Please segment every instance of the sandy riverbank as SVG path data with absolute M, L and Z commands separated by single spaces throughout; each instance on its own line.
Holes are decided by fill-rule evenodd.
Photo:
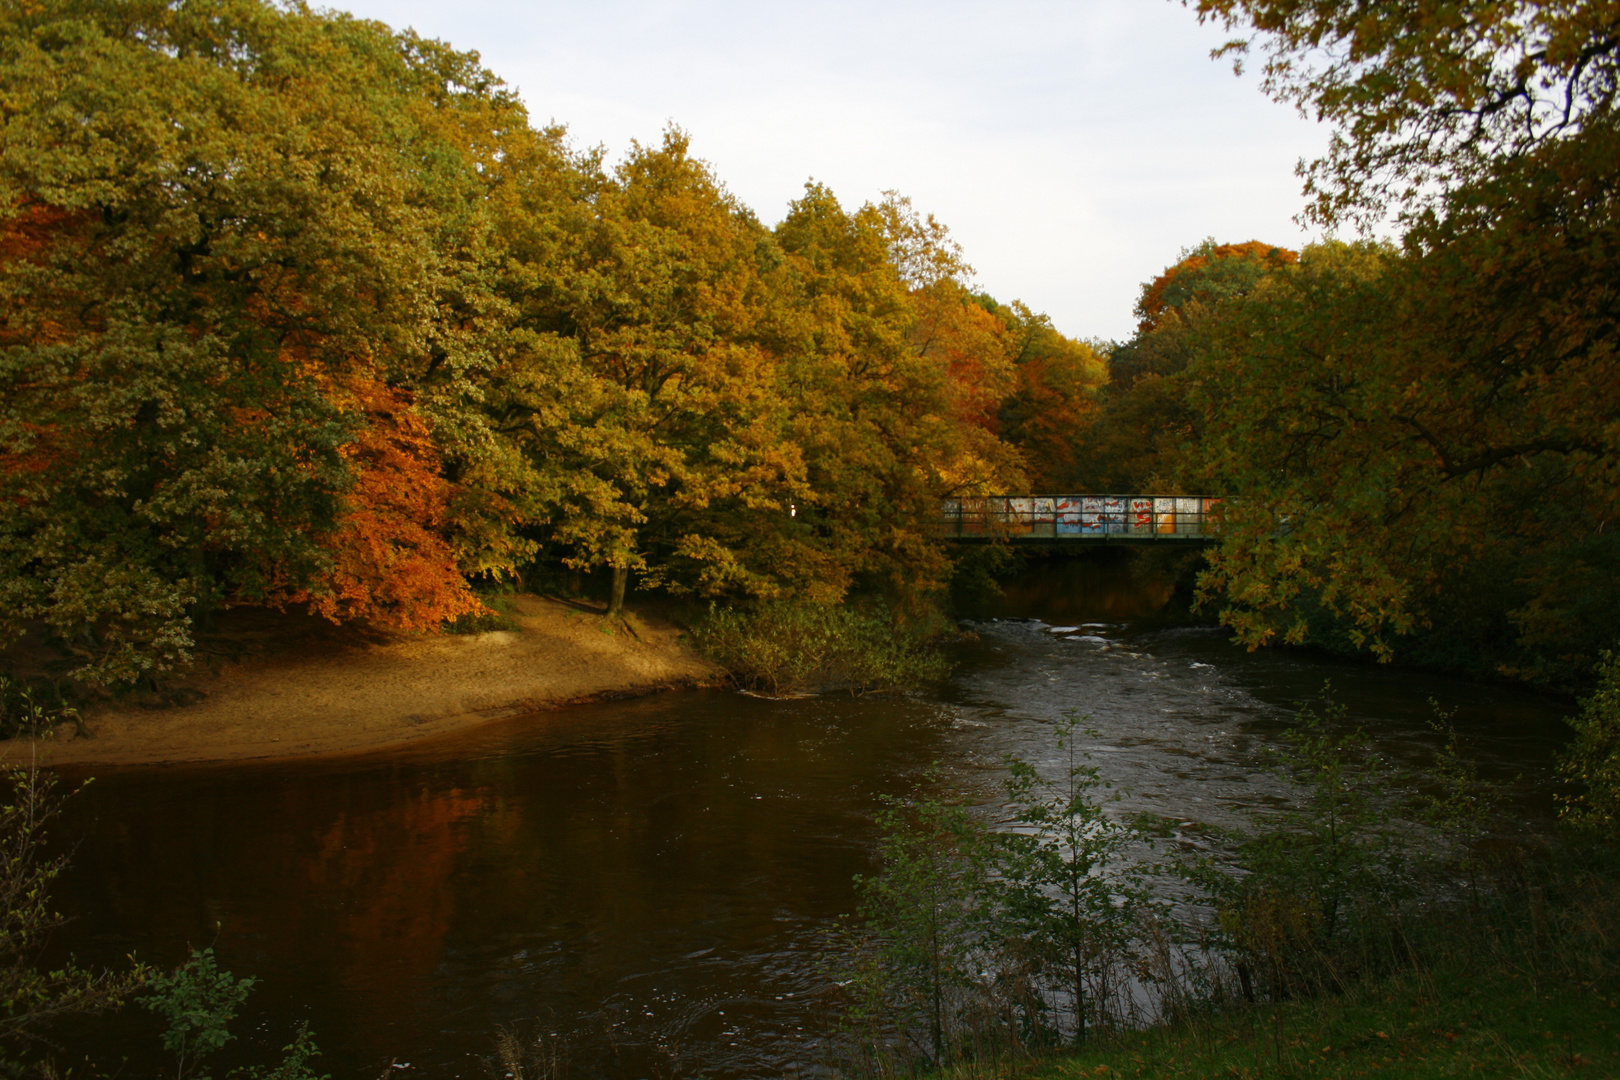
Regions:
M 240 658 L 203 667 L 167 687 L 167 701 L 124 702 L 87 711 L 84 718 L 93 738 L 76 737 L 68 724 L 48 739 L 0 742 L 0 758 L 9 763 L 121 765 L 252 760 L 367 751 L 407 743 L 489 721 L 590 700 L 635 695 L 713 682 L 721 673 L 684 643 L 679 627 L 644 611 L 613 627 L 591 609 L 533 596 L 513 598 L 520 630 L 470 635 L 386 635 L 339 627 L 308 617 L 258 613 L 239 614 L 223 636 Z

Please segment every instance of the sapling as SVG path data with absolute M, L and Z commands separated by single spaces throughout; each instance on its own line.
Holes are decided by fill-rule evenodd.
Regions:
M 1225 831 L 1234 848 L 1229 870 L 1205 862 L 1189 872 L 1213 894 L 1226 942 L 1236 951 L 1240 977 L 1247 978 L 1251 964 L 1267 974 L 1273 1001 L 1296 992 L 1342 983 L 1339 964 L 1355 946 L 1367 947 L 1396 925 L 1401 903 L 1413 892 L 1404 834 L 1393 821 L 1390 793 L 1398 777 L 1371 752 L 1365 732 L 1348 727 L 1346 708 L 1333 700 L 1331 685 L 1325 685 L 1321 710 L 1302 702 L 1293 727 L 1283 735 L 1285 746 L 1266 755 L 1266 769 L 1295 788 L 1296 800 L 1289 808 L 1251 812 L 1251 828 Z
M 1056 779 L 1043 777 L 1031 763 L 1009 756 L 1006 788 L 1011 810 L 1011 829 L 995 835 L 995 865 L 1003 930 L 1022 942 L 1035 960 L 1042 982 L 1069 998 L 1073 1020 L 1072 1039 L 1077 1046 L 1086 1040 L 1089 1015 L 1103 1017 L 1112 989 L 1110 981 L 1151 906 L 1140 876 L 1127 864 L 1126 849 L 1137 837 L 1134 831 L 1110 818 L 1105 808 L 1110 788 L 1081 746 L 1081 738 L 1096 734 L 1080 726 L 1084 719 L 1071 709 L 1055 726 L 1056 745 L 1062 754 L 1063 770 Z
M 848 978 L 853 1000 L 851 1020 L 868 1031 L 889 1026 L 935 1069 L 944 1066 L 953 1055 L 958 1034 L 980 986 L 974 970 L 982 965 L 986 890 L 985 829 L 963 807 L 929 798 L 906 803 L 892 801 L 879 816 L 881 873 L 855 878 L 862 900 L 858 914 L 867 939 Z
M 218 968 L 213 951 L 211 947 L 201 950 L 192 949 L 187 961 L 168 974 L 156 976 L 149 980 L 143 1004 L 168 1022 L 162 1038 L 163 1048 L 175 1054 L 175 1080 L 185 1080 L 199 1068 L 204 1058 L 217 1051 L 233 1038 L 227 1027 L 258 980 L 251 977 L 238 979 L 232 972 Z
M 218 965 L 211 947 L 200 950 L 192 949 L 186 962 L 167 974 L 153 977 L 148 981 L 143 1004 L 168 1022 L 162 1037 L 163 1047 L 175 1055 L 175 1080 L 186 1080 L 196 1074 L 205 1060 L 234 1038 L 228 1028 L 258 980 L 252 977 L 239 978 Z M 330 1080 L 315 1075 L 308 1062 L 320 1054 L 306 1025 L 301 1025 L 292 1042 L 283 1048 L 283 1061 L 272 1067 L 253 1066 L 233 1070 L 228 1076 L 254 1080 Z
M 34 1050 L 49 1046 L 43 1032 L 49 1023 L 65 1016 L 93 1014 L 113 1009 L 140 986 L 149 971 L 138 963 L 122 971 L 93 971 L 71 961 L 52 970 L 40 969 L 38 959 L 51 933 L 67 921 L 50 906 L 50 889 L 69 861 L 65 854 L 45 854 L 46 831 L 62 806 L 54 774 L 33 768 L 0 771 L 0 787 L 5 801 L 0 806 L 0 1073 L 20 1073 Z

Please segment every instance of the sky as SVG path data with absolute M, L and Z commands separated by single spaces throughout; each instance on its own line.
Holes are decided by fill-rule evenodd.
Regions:
M 612 161 L 636 141 L 656 144 L 669 124 L 679 125 L 728 189 L 768 224 L 779 220 L 810 179 L 826 184 L 850 208 L 895 190 L 946 225 L 976 271 L 974 286 L 1004 302 L 1021 299 L 1073 337 L 1123 339 L 1135 328 L 1131 311 L 1142 285 L 1205 237 L 1296 247 L 1311 238 L 1293 219 L 1303 205 L 1295 163 L 1325 150 L 1328 130 L 1262 95 L 1255 75 L 1234 76 L 1229 62 L 1208 55 L 1227 36 L 1172 0 L 1068 0 L 800 2 L 708 0 L 529 0 L 357 0 L 337 7 L 470 50 L 519 93 L 535 123 L 561 122 L 578 147 L 603 146 Z

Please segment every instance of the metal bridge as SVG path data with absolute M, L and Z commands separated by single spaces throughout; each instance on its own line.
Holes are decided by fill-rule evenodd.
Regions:
M 999 495 L 943 500 L 939 530 L 944 537 L 959 542 L 1122 543 L 1209 543 L 1219 538 L 1220 523 L 1219 498 L 1196 496 L 1128 495 L 1081 495 L 1021 496 Z

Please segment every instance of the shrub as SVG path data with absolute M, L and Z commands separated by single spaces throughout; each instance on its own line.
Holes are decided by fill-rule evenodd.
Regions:
M 1056 747 L 1064 754 L 1064 772 L 1056 779 L 1045 778 L 1029 763 L 1010 756 L 1006 761 L 1010 774 L 1006 787 L 1012 811 L 1011 830 L 995 834 L 994 861 L 1001 921 L 1028 958 L 1032 986 L 1065 1001 L 1071 1020 L 1069 1033 L 1076 1046 L 1085 1041 L 1089 1024 L 1107 1023 L 1120 997 L 1133 948 L 1153 908 L 1139 875 L 1126 864 L 1127 849 L 1137 834 L 1108 816 L 1105 792 L 1109 787 L 1078 743 L 1082 735 L 1096 735 L 1080 727 L 1083 718 L 1071 710 L 1055 726 Z
M 881 872 L 855 878 L 861 898 L 857 929 L 846 944 L 849 966 L 841 981 L 848 993 L 842 1030 L 856 1041 L 862 1071 L 882 1072 L 897 1059 L 937 1069 L 965 1055 L 966 1046 L 977 1040 L 976 1020 L 989 1010 L 988 988 L 980 973 L 994 964 L 989 956 L 993 918 L 988 901 L 988 833 L 963 807 L 927 798 L 906 803 L 893 800 L 879 816 Z
M 0 675 L 0 739 L 8 739 L 20 736 L 39 737 L 50 733 L 58 724 L 71 723 L 84 735 L 84 724 L 76 709 L 69 707 L 48 707 L 39 700 L 33 687 Z
M 444 624 L 444 632 L 461 635 L 469 635 L 497 631 L 513 631 L 522 629 L 516 618 L 517 611 L 511 600 L 503 596 L 480 596 L 483 606 L 482 611 L 465 613 Z
M 150 978 L 142 1004 L 167 1021 L 161 1044 L 175 1055 L 175 1080 L 186 1080 L 198 1072 L 204 1060 L 234 1038 L 228 1027 L 258 980 L 240 977 L 218 967 L 211 947 L 201 950 L 192 949 L 187 961 L 170 973 Z M 283 1060 L 273 1067 L 253 1066 L 233 1070 L 228 1076 L 245 1080 L 330 1080 L 313 1072 L 308 1062 L 319 1054 L 306 1024 L 295 1033 L 293 1042 L 283 1048 Z
M 1565 798 L 1561 813 L 1567 821 L 1594 831 L 1610 831 L 1620 822 L 1620 656 L 1605 650 L 1597 667 L 1598 685 L 1589 697 L 1581 699 L 1579 716 L 1566 720 L 1576 733 L 1561 762 L 1561 769 L 1569 779 L 1583 786 L 1583 791 Z
M 1053 1046 L 1067 1034 L 1077 1045 L 1098 1025 L 1113 1026 L 1130 1011 L 1130 980 L 1148 977 L 1143 946 L 1156 912 L 1126 854 L 1137 834 L 1107 816 L 1104 781 L 1079 745 L 1081 718 L 1071 712 L 1055 726 L 1057 747 L 1065 756 L 1060 776 L 1048 780 L 1027 762 L 1009 757 L 1009 817 L 1003 829 L 992 829 L 966 807 L 928 798 L 892 803 L 879 815 L 881 871 L 856 880 L 862 899 L 855 931 L 846 940 L 844 1035 L 855 1040 L 857 1072 L 868 1074 L 943 1068 L 954 1062 Z
M 199 951 L 193 948 L 187 961 L 170 973 L 153 977 L 149 982 L 143 1004 L 167 1021 L 162 1040 L 165 1049 L 175 1055 L 177 1080 L 183 1080 L 196 1072 L 204 1058 L 217 1051 L 233 1038 L 228 1026 L 256 982 L 253 978 L 239 979 L 230 972 L 217 967 L 212 948 Z
M 693 631 L 698 646 L 726 669 L 741 687 L 774 695 L 811 691 L 844 690 L 854 694 L 912 689 L 946 678 L 951 667 L 932 645 L 944 630 L 943 619 L 902 620 L 880 606 L 864 612 L 851 607 L 772 601 L 749 609 L 713 608 Z
M 1321 710 L 1303 702 L 1282 750 L 1271 753 L 1266 768 L 1293 787 L 1297 796 L 1292 807 L 1251 813 L 1252 828 L 1227 832 L 1234 851 L 1227 868 L 1204 862 L 1191 873 L 1213 896 L 1225 945 L 1233 953 L 1246 996 L 1254 996 L 1253 976 L 1263 979 L 1272 1001 L 1339 988 L 1393 942 L 1402 904 L 1412 893 L 1408 838 L 1392 819 L 1390 793 L 1394 776 L 1370 750 L 1365 732 L 1347 727 L 1347 709 L 1332 699 L 1331 686 L 1324 686 Z

